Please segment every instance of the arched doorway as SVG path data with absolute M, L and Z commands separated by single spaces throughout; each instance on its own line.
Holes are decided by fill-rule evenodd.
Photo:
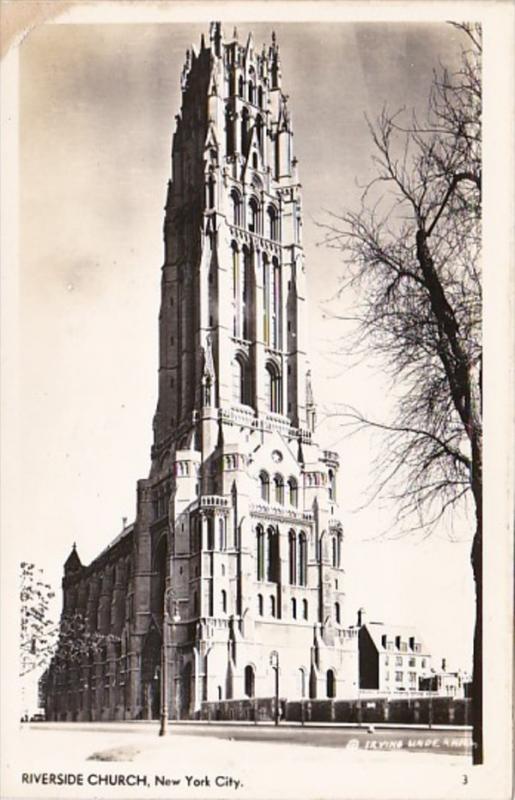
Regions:
M 191 662 L 188 662 L 181 671 L 179 695 L 179 716 L 181 719 L 185 719 L 189 718 L 191 708 L 192 690 L 192 666 Z
M 254 697 L 255 691 L 255 675 L 254 668 L 250 665 L 246 665 L 244 673 L 244 691 L 246 696 L 250 698 Z
M 161 677 L 160 673 L 161 651 L 161 637 L 159 633 L 155 628 L 151 628 L 146 637 L 142 653 L 141 686 L 141 697 L 142 715 L 144 719 L 159 719 L 160 709 L 160 695 Z

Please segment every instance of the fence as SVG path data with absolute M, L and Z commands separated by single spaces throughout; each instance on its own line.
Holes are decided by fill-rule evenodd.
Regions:
M 471 714 L 470 699 L 457 699 L 450 697 L 418 697 L 397 699 L 385 698 L 346 700 L 317 699 L 293 701 L 280 700 L 281 717 L 287 721 L 304 723 L 311 722 L 370 724 L 375 723 L 445 725 L 465 726 L 471 724 Z M 274 717 L 275 703 L 274 698 L 249 698 L 243 699 L 203 703 L 199 715 L 200 719 L 212 721 L 220 720 L 247 721 L 272 721 Z

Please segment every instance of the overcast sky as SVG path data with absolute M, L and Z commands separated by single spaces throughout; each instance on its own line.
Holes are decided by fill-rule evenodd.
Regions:
M 89 563 L 121 529 L 122 517 L 135 517 L 135 480 L 148 474 L 151 425 L 157 390 L 157 343 L 163 212 L 175 115 L 180 109 L 179 77 L 186 49 L 209 29 L 206 25 L 47 25 L 28 34 L 20 48 L 20 221 L 20 308 L 21 396 L 20 477 L 23 504 L 31 514 L 20 521 L 19 556 L 41 565 L 54 585 L 59 586 L 64 562 L 75 540 L 83 563 Z M 337 254 L 317 246 L 322 236 L 314 222 L 323 219 L 324 209 L 354 208 L 360 197 L 356 182 L 371 178 L 371 145 L 364 116 L 375 117 L 386 102 L 390 108 L 424 107 L 435 66 L 457 61 L 462 37 L 447 24 L 271 24 L 237 25 L 242 41 L 251 28 L 258 46 L 276 31 L 281 53 L 284 91 L 289 95 L 303 195 L 305 244 L 310 306 L 310 336 L 316 398 L 321 404 L 337 397 L 381 418 L 388 406 L 381 377 L 369 364 L 354 370 L 334 355 L 336 338 L 343 332 L 322 314 L 322 304 L 335 293 L 341 271 Z M 365 435 L 348 442 L 336 425 L 323 424 L 318 435 L 322 446 L 339 451 L 341 458 L 340 501 L 346 536 L 347 605 L 344 620 L 353 625 L 357 608 L 365 605 L 371 619 L 416 625 L 437 660 L 446 655 L 451 666 L 470 667 L 474 597 L 469 562 L 470 532 L 458 529 L 453 543 L 444 529 L 429 539 L 376 540 L 385 523 L 376 508 L 353 512 L 363 501 L 377 442 Z

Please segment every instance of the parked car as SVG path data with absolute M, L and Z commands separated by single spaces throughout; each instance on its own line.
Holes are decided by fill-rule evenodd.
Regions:
M 30 721 L 32 722 L 44 722 L 45 720 L 45 714 L 41 713 L 37 713 L 31 716 Z

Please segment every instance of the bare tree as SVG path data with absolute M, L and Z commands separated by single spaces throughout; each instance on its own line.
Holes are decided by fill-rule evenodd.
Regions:
M 467 497 L 472 499 L 475 515 L 471 560 L 476 591 L 476 614 L 473 667 L 474 763 L 482 763 L 482 441 L 480 229 L 481 197 L 481 32 L 479 26 L 464 24 L 455 26 L 465 40 L 459 67 L 453 71 L 442 69 L 435 73 L 426 115 L 391 113 L 384 109 L 375 124 L 369 124 L 374 147 L 375 178 L 364 190 L 360 211 L 333 215 L 325 226 L 326 244 L 341 251 L 346 273 L 339 294 L 354 290 L 358 298 L 353 349 L 379 356 L 396 384 L 397 401 L 393 419 L 372 421 L 353 409 L 348 411 L 348 420 L 358 426 L 371 424 L 384 430 L 388 441 L 380 457 L 382 478 L 377 490 L 396 500 L 398 522 L 408 530 L 421 527 L 429 532 L 446 516 L 455 514 Z
M 43 580 L 43 571 L 31 563 L 23 561 L 20 565 L 20 676 L 24 676 L 36 669 L 44 666 L 49 662 L 54 650 L 57 637 L 57 625 L 49 616 L 50 601 L 55 595 L 50 585 Z

